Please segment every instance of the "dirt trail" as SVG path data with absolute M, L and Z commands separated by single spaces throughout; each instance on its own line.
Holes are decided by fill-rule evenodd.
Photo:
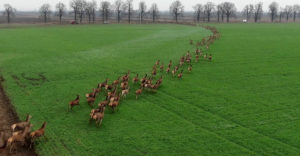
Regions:
M 19 121 L 19 119 L 14 109 L 14 108 L 10 102 L 9 98 L 6 95 L 3 87 L 2 86 L 3 81 L 4 83 L 4 79 L 0 74 L 0 132 L 4 132 L 5 136 L 5 140 L 6 139 L 11 135 L 10 125 Z M 33 149 L 29 150 L 21 146 L 20 147 L 18 146 L 10 155 L 9 150 L 5 149 L 0 149 L 0 155 L 7 156 L 35 156 L 37 155 L 34 151 Z

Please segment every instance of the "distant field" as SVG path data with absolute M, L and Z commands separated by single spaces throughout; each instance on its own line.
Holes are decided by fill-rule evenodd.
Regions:
M 33 117 L 34 129 L 38 129 L 45 119 L 48 123 L 46 134 L 49 140 L 37 142 L 36 150 L 41 155 L 165 155 L 298 155 L 300 151 L 300 96 L 300 45 L 300 24 L 223 24 L 215 25 L 222 34 L 221 39 L 215 42 L 207 53 L 213 53 L 213 62 L 202 61 L 194 64 L 192 73 L 184 72 L 183 80 L 178 80 L 166 75 L 162 86 L 157 93 L 144 93 L 137 101 L 132 91 L 126 100 L 122 101 L 118 112 L 112 113 L 107 109 L 101 128 L 97 127 L 93 124 L 88 124 L 90 109 L 82 96 L 106 78 L 115 79 L 129 70 L 132 72 L 131 77 L 138 72 L 141 76 L 151 72 L 152 66 L 158 58 L 166 64 L 170 59 L 177 62 L 180 56 L 196 48 L 188 44 L 189 39 L 199 40 L 211 33 L 203 28 L 179 25 L 112 25 L 31 27 L 11 29 L 1 29 L 0 34 L 0 73 L 5 77 L 5 87 L 22 120 L 29 112 Z M 67 112 L 67 105 L 70 100 L 74 99 L 76 94 L 80 94 L 82 98 L 80 107 L 75 107 L 72 113 Z M 103 100 L 105 95 L 100 95 L 97 101 Z M 135 90 L 139 86 L 132 86 L 131 91 Z

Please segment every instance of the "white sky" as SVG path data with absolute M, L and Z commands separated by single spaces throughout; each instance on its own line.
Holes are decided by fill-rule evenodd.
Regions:
M 19 11 L 37 11 L 41 5 L 45 3 L 49 3 L 52 7 L 53 10 L 54 8 L 56 3 L 61 2 L 62 2 L 66 4 L 69 10 L 69 6 L 70 0 L 0 0 L 0 10 L 3 10 L 3 5 L 7 3 L 11 4 L 11 5 Z M 210 1 L 216 4 L 226 1 L 233 2 L 236 6 L 239 11 L 243 9 L 245 5 L 249 3 L 254 4 L 259 2 L 263 2 L 264 6 L 263 5 L 264 11 L 268 11 L 268 5 L 272 2 L 274 1 L 274 0 L 181 0 L 181 1 L 185 7 L 185 11 L 192 11 L 195 4 L 199 3 L 203 4 L 209 1 Z M 145 1 L 148 7 L 149 8 L 152 3 L 157 3 L 160 11 L 165 11 L 169 10 L 169 5 L 175 0 L 143 0 L 144 1 Z M 300 0 L 276 0 L 282 8 L 286 5 L 300 4 Z M 138 9 L 138 4 L 141 0 L 133 0 L 134 4 L 134 9 Z M 102 0 L 96 0 L 98 4 L 99 5 L 101 1 Z M 114 0 L 107 0 L 113 4 Z

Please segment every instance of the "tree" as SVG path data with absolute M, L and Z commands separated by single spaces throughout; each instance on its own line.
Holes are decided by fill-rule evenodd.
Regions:
M 178 20 L 179 16 L 183 16 L 184 8 L 184 7 L 180 1 L 178 0 L 174 1 L 170 6 L 170 12 L 175 19 L 175 20 L 177 24 Z
M 139 4 L 139 13 L 140 23 L 142 23 L 144 18 L 146 15 L 146 11 L 147 7 L 145 2 L 143 1 L 142 0 Z
M 289 5 L 286 5 L 284 9 L 284 13 L 286 17 L 286 21 L 288 22 L 290 16 L 292 15 L 293 11 L 293 7 Z
M 254 10 L 254 6 L 251 4 L 247 5 L 244 7 L 243 13 L 246 17 L 247 21 L 249 21 L 252 15 Z
M 282 8 L 280 8 L 279 17 L 279 22 L 282 22 L 282 18 L 284 14 L 284 9 Z
M 215 6 L 212 2 L 207 2 L 204 6 L 204 11 L 206 15 L 208 23 L 209 22 L 210 22 L 211 15 L 213 10 L 214 10 Z
M 263 4 L 262 2 L 259 3 L 254 6 L 254 21 L 257 22 L 258 22 L 258 19 L 259 21 L 262 15 L 263 11 L 262 7 L 263 5 Z
M 227 24 L 229 21 L 230 17 L 234 15 L 236 12 L 236 8 L 234 3 L 228 2 L 224 2 L 223 5 L 223 9 L 225 13 L 227 20 Z
M 274 21 L 277 15 L 278 11 L 278 6 L 279 6 L 277 2 L 272 2 L 269 6 L 270 15 L 271 21 L 271 22 L 275 22 Z
M 128 23 L 131 23 L 131 19 L 133 12 L 133 3 L 132 5 L 133 0 L 126 0 L 125 4 L 124 4 L 123 8 L 127 13 L 128 19 Z
M 108 21 L 110 14 L 110 7 L 111 5 L 109 1 L 102 1 L 100 4 L 100 10 L 103 22 L 104 23 Z
M 201 18 L 201 15 L 203 11 L 203 6 L 201 4 L 197 4 L 193 7 L 194 11 L 194 14 L 197 22 L 199 23 Z
M 56 14 L 59 18 L 61 24 L 62 22 L 62 17 L 65 13 L 66 7 L 64 3 L 59 2 L 59 3 L 56 4 Z
M 4 16 L 6 16 L 7 22 L 9 24 L 11 20 L 12 17 L 15 16 L 16 9 L 14 8 L 9 4 L 4 4 L 4 8 L 5 8 L 4 12 Z
M 44 4 L 40 7 L 39 13 L 40 11 L 40 16 L 43 18 L 45 23 L 47 23 L 47 22 L 50 17 L 51 12 L 51 8 L 50 4 L 46 4 L 48 3 Z
M 114 6 L 117 16 L 117 22 L 120 23 L 121 19 L 122 12 L 122 8 L 123 2 L 120 0 L 116 0 L 114 4 Z
M 149 12 L 152 18 L 152 22 L 154 23 L 159 16 L 159 12 L 158 7 L 156 3 L 153 3 L 151 7 Z
M 80 22 L 81 24 L 84 17 L 87 4 L 88 3 L 84 0 L 80 0 L 78 11 L 79 18 L 80 20 Z
M 72 8 L 74 16 L 74 21 L 78 22 L 77 21 L 77 16 L 79 13 L 79 8 L 81 4 L 81 0 L 72 0 L 70 3 L 70 7 Z
M 90 1 L 92 2 L 87 2 L 85 10 L 85 12 L 88 18 L 89 23 L 91 23 L 92 20 L 94 24 L 95 20 L 95 15 L 96 17 L 95 13 L 97 8 L 97 4 L 96 1 Z
M 224 12 L 223 9 L 223 4 L 218 4 L 217 7 L 217 21 L 220 22 L 220 16 L 222 19 L 223 22 L 224 13 L 223 15 Z
M 296 4 L 293 6 L 293 21 L 296 22 L 297 13 L 298 15 L 300 12 L 300 5 Z

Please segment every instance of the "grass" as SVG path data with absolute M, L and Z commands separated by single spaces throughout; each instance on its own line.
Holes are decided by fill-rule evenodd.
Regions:
M 188 50 L 195 49 L 187 43 L 191 39 L 199 39 L 211 33 L 203 28 L 178 25 L 123 25 L 47 27 L 7 29 L 0 32 L 0 70 L 6 80 L 5 87 L 21 118 L 28 113 L 32 114 L 34 127 L 36 130 L 45 119 L 48 123 L 46 135 L 49 139 L 39 141 L 36 148 L 40 155 L 147 155 L 297 155 L 300 151 L 299 97 L 300 57 L 298 42 L 300 38 L 299 24 L 224 24 L 216 26 L 222 34 L 222 38 L 214 43 L 208 53 L 213 53 L 213 63 L 202 61 L 198 64 L 194 64 L 192 73 L 184 72 L 183 80 L 178 80 L 166 77 L 162 86 L 157 93 L 144 93 L 137 101 L 132 91 L 127 99 L 122 102 L 117 113 L 106 112 L 103 124 L 100 128 L 88 123 L 90 109 L 82 97 L 81 107 L 74 108 L 72 113 L 67 113 L 67 104 L 78 92 L 82 96 L 107 77 L 113 80 L 128 70 L 132 70 L 132 75 L 149 73 L 154 62 L 159 59 L 166 63 L 171 59 L 175 61 Z M 39 78 L 41 72 L 49 81 L 29 81 L 25 77 L 32 77 Z M 17 76 L 22 87 L 18 85 L 12 76 Z M 97 101 L 103 100 L 103 95 Z

